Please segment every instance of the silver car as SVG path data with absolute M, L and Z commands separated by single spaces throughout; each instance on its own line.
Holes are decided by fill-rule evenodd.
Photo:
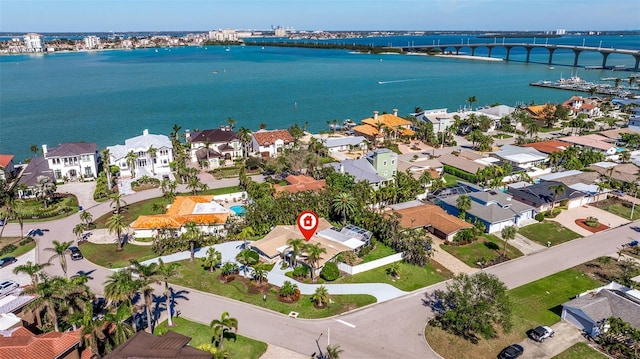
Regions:
M 18 283 L 15 283 L 17 282 L 10 280 L 8 280 L 1 283 L 0 284 L 0 297 L 3 297 L 9 294 L 19 287 Z

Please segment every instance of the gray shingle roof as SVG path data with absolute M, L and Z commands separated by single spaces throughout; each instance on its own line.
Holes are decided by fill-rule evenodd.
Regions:
M 569 188 L 561 182 L 555 181 L 543 181 L 543 182 L 522 188 L 509 188 L 508 193 L 512 195 L 517 199 L 538 205 L 553 203 L 569 199 L 584 197 L 585 193 Z M 553 186 L 563 185 L 565 191 L 558 193 L 557 197 L 554 193 Z
M 76 156 L 80 155 L 95 154 L 97 149 L 96 143 L 74 142 L 70 142 L 48 149 L 45 155 L 47 158 L 58 157 Z
M 500 192 L 492 191 L 486 192 L 475 192 L 467 194 L 471 197 L 471 209 L 466 212 L 475 217 L 486 221 L 490 223 L 496 223 L 512 219 L 517 215 L 534 210 L 534 208 L 524 203 L 512 199 L 512 196 Z M 443 199 L 444 202 L 456 208 L 456 202 L 458 195 Z
M 56 182 L 55 181 L 52 170 L 49 169 L 48 165 L 48 161 L 43 157 L 33 157 L 30 161 L 19 180 L 18 184 L 23 184 L 28 187 L 32 187 L 36 185 L 38 176 L 46 176 L 50 178 L 52 182 Z
M 599 321 L 613 316 L 618 317 L 629 323 L 636 328 L 640 328 L 640 304 L 624 297 L 621 291 L 605 289 L 601 289 L 597 294 L 586 294 L 571 300 L 563 304 L 563 307 L 566 307 L 579 309 L 590 317 L 594 321 Z
M 341 172 L 341 167 L 344 171 L 344 172 L 354 176 L 354 181 L 357 182 L 362 181 L 366 181 L 373 184 L 378 183 L 385 181 L 385 178 L 378 175 L 374 167 L 366 158 L 363 157 L 359 159 L 350 159 L 342 161 L 338 163 L 330 163 L 327 165 L 334 168 L 337 172 Z

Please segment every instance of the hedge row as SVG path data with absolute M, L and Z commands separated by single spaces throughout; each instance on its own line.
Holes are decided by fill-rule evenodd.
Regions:
M 476 180 L 476 175 L 445 164 L 444 167 L 444 172 L 445 172 L 468 181 L 474 183 L 476 183 L 477 179 Z

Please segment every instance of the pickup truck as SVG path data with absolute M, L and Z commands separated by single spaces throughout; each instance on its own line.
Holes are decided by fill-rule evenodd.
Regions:
M 554 336 L 554 332 L 553 329 L 547 326 L 539 326 L 535 328 L 528 331 L 527 333 L 530 338 L 534 340 L 542 343 L 546 339 Z

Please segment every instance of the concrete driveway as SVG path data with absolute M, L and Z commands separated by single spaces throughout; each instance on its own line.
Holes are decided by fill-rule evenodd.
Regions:
M 594 233 L 582 228 L 575 223 L 576 219 L 586 218 L 590 216 L 598 218 L 599 222 L 612 228 L 618 227 L 625 224 L 629 223 L 630 221 L 606 211 L 592 206 L 582 206 L 568 210 L 564 210 L 555 218 L 550 220 L 556 221 L 565 227 L 583 236 L 588 236 Z
M 554 337 L 546 339 L 543 343 L 539 343 L 531 339 L 526 339 L 519 344 L 524 348 L 524 352 L 521 358 L 525 359 L 551 358 L 561 353 L 580 341 L 586 342 L 579 329 L 566 321 L 561 321 L 552 326 L 552 328 L 555 332 Z

